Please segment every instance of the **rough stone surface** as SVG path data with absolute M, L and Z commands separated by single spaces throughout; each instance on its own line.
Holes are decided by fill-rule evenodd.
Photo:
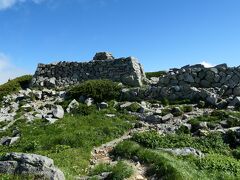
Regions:
M 125 58 L 114 59 L 112 55 L 108 53 L 97 53 L 95 56 L 93 61 L 87 62 L 70 62 L 62 61 L 57 63 L 47 64 L 39 64 L 32 80 L 32 86 L 43 86 L 51 88 L 54 87 L 61 87 L 71 85 L 82 82 L 86 80 L 95 79 L 108 79 L 126 84 L 132 86 L 142 86 L 142 82 L 146 80 L 145 74 L 142 67 L 135 58 L 131 57 Z
M 55 167 L 52 159 L 39 155 L 34 154 L 16 153 L 9 153 L 7 154 L 1 158 L 0 165 L 0 173 L 15 174 L 22 174 L 39 175 L 43 177 L 41 178 L 46 178 L 52 180 L 63 180 L 65 179 L 64 175 L 60 170 Z
M 53 116 L 56 118 L 60 119 L 64 117 L 64 108 L 63 110 L 62 106 L 58 105 L 56 105 L 53 110 Z
M 77 109 L 79 106 L 79 104 L 75 99 L 71 101 L 66 110 L 69 114 L 73 109 Z

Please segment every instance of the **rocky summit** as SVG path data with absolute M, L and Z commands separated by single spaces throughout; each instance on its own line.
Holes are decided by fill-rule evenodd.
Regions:
M 191 179 L 240 179 L 240 67 L 228 67 L 225 63 L 208 69 L 202 65 L 189 65 L 164 71 L 145 73 L 135 57 L 115 58 L 110 52 L 98 52 L 90 62 L 67 62 L 63 61 L 50 64 L 39 64 L 34 75 L 19 77 L 0 86 L 0 178 L 5 179 L 47 179 L 56 180 L 73 179 L 90 180 L 95 179 L 118 180 L 128 179 L 132 180 Z

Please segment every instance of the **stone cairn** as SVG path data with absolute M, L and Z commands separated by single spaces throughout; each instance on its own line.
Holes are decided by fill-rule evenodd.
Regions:
M 45 64 L 39 64 L 32 80 L 32 86 L 43 87 L 59 87 L 73 85 L 87 80 L 96 79 L 109 79 L 117 82 L 121 82 L 124 84 L 131 86 L 142 86 L 143 82 L 145 78 L 145 74 L 142 66 L 138 63 L 137 59 L 132 57 L 122 58 L 115 59 L 111 53 L 104 52 L 100 52 L 95 55 L 93 59 L 89 62 L 70 62 L 62 61 L 57 63 Z

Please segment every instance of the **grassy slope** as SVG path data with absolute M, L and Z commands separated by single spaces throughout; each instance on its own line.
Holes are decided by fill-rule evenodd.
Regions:
M 23 88 L 27 88 L 32 78 L 32 76 L 30 75 L 24 75 L 26 76 L 22 76 L 9 81 L 9 82 L 6 83 L 2 85 L 0 85 L 0 101 L 2 100 L 3 96 L 16 92 L 19 90 Z
M 104 115 L 108 110 L 103 111 L 96 111 L 87 116 L 73 115 L 75 116 L 66 115 L 63 119 L 52 125 L 47 125 L 40 120 L 28 125 L 23 121 L 19 121 L 17 124 L 22 134 L 21 140 L 16 145 L 8 147 L 0 146 L 0 153 L 13 152 L 24 152 L 40 154 L 53 158 L 55 165 L 59 167 L 64 173 L 68 180 L 77 175 L 82 175 L 86 174 L 88 165 L 89 165 L 90 153 L 94 146 L 98 146 L 104 143 L 120 136 L 125 132 L 132 127 L 133 117 L 125 115 L 118 114 L 118 116 L 114 118 L 109 118 Z M 11 134 L 11 129 L 7 132 L 0 134 L 0 138 L 4 135 Z

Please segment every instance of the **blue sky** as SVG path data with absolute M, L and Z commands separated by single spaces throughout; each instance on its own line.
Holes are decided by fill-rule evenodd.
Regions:
M 0 84 L 10 78 L 28 73 L 34 73 L 38 63 L 48 63 L 63 60 L 69 60 L 84 61 L 92 59 L 95 53 L 99 51 L 107 51 L 112 52 L 115 57 L 132 56 L 136 56 L 144 66 L 145 71 L 165 70 L 174 67 L 180 67 L 187 64 L 194 64 L 204 62 L 215 65 L 224 62 L 232 66 L 239 65 L 240 55 L 240 0 L 0 0 Z

